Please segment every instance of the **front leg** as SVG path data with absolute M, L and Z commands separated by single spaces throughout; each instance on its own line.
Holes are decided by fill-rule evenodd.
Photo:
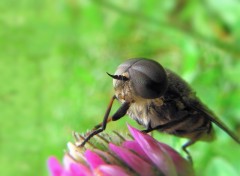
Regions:
M 114 115 L 113 115 L 111 119 L 113 120 L 111 121 L 114 121 L 118 120 L 125 115 L 126 115 L 127 112 L 130 106 L 130 103 L 128 102 L 124 102 Z
M 111 121 L 115 121 L 124 116 L 129 108 L 130 103 L 125 102 L 118 110 L 113 116 L 108 118 L 106 123 L 110 122 Z M 103 126 L 103 122 L 95 126 L 92 130 L 93 131 L 97 130 L 98 129 Z
M 103 131 L 104 130 L 105 130 L 108 120 L 109 114 L 111 110 L 113 103 L 116 98 L 116 96 L 113 96 L 109 104 L 106 112 L 104 116 L 103 121 L 102 123 L 94 127 L 90 134 L 88 134 L 88 135 L 80 145 L 82 148 L 90 139 L 91 138 L 97 134 Z
M 109 122 L 111 120 L 115 121 L 119 119 L 125 115 L 130 105 L 130 103 L 126 102 L 122 104 L 122 105 L 113 116 L 109 118 L 109 114 L 114 100 L 116 97 L 114 96 L 111 101 L 106 112 L 102 123 L 94 127 L 94 129 L 92 131 L 84 140 L 80 145 L 82 147 L 94 136 L 103 131 L 106 129 L 107 122 Z M 96 128 L 97 126 L 97 130 Z

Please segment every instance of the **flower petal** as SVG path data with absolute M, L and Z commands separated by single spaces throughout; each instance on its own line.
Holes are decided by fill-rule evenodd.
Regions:
M 89 150 L 86 150 L 85 155 L 85 159 L 86 157 L 87 162 L 90 166 L 92 170 L 93 170 L 99 166 L 103 164 L 105 164 L 105 162 L 100 156 L 93 152 Z
M 175 165 L 177 172 L 179 176 L 183 176 L 187 175 L 189 176 L 194 175 L 194 171 L 192 165 L 192 164 L 182 157 L 181 157 L 179 153 L 178 153 L 173 149 L 169 146 L 163 143 L 159 142 L 158 145 L 165 150 L 169 154 L 173 161 Z
M 138 156 L 139 156 L 144 159 L 144 160 L 148 162 L 152 162 L 142 149 L 139 144 L 135 141 L 125 141 L 122 145 L 123 147 L 131 150 L 138 154 Z
M 159 147 L 158 142 L 155 140 L 150 136 L 142 133 L 136 129 L 130 126 L 128 126 L 129 130 L 134 138 L 139 144 L 145 153 L 152 161 L 157 167 L 159 169 L 167 176 L 175 176 L 177 175 L 175 166 L 174 165 L 172 160 L 168 154 L 168 153 L 161 149 L 161 147 Z
M 96 153 L 108 163 L 114 164 L 118 164 L 119 163 L 115 157 L 113 156 L 108 152 L 97 149 L 93 149 L 94 152 Z
M 114 165 L 110 165 L 104 164 L 106 165 L 102 165 L 97 168 L 98 169 L 94 171 L 95 175 L 113 176 L 129 176 L 129 174 L 122 168 L 118 166 Z
M 69 171 L 70 169 L 71 176 L 93 176 L 92 172 L 90 170 L 87 166 L 77 163 L 79 164 L 76 164 L 72 163 L 70 166 Z
M 71 157 L 70 156 L 69 154 L 65 154 L 63 159 L 63 163 L 65 171 L 63 175 L 65 174 L 67 176 L 91 176 L 92 174 L 90 169 L 86 166 L 82 164 L 77 162 Z
M 151 165 L 132 152 L 129 150 L 125 148 L 117 146 L 113 144 L 109 144 L 109 148 L 125 162 L 137 173 L 142 176 L 148 176 L 155 175 L 153 171 L 154 169 Z
M 63 165 L 65 170 L 69 170 L 70 166 L 72 163 L 77 163 L 67 154 L 65 154 L 63 158 Z
M 47 163 L 49 170 L 51 176 L 61 176 L 61 174 L 62 174 L 64 170 L 60 163 L 59 162 L 55 157 L 51 156 L 48 160 Z

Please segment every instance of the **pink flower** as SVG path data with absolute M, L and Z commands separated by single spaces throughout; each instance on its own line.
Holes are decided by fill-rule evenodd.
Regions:
M 176 151 L 167 145 L 157 141 L 148 134 L 144 134 L 129 125 L 128 127 L 131 134 L 134 139 L 132 140 L 124 140 L 118 145 L 111 143 L 108 144 L 108 149 L 102 150 L 94 148 L 92 150 L 88 149 L 81 148 L 77 146 L 78 140 L 75 145 L 71 143 L 67 146 L 69 147 L 69 152 L 65 154 L 63 161 L 63 165 L 61 165 L 55 157 L 50 157 L 48 160 L 48 164 L 50 175 L 55 176 L 93 176 L 97 175 L 104 176 L 111 176 L 115 175 L 124 176 L 130 175 L 151 176 L 157 175 L 172 176 L 190 176 L 194 175 L 193 169 L 190 163 L 179 155 Z

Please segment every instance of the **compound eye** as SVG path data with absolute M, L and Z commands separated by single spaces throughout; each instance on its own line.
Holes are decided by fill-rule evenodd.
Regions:
M 167 76 L 165 71 L 163 67 L 157 62 L 152 60 L 144 59 L 140 59 L 139 61 L 134 63 L 128 71 L 129 71 L 130 79 L 132 81 L 132 85 L 135 92 L 137 96 L 148 99 L 152 99 L 157 98 L 163 95 L 166 90 L 168 85 L 167 80 Z

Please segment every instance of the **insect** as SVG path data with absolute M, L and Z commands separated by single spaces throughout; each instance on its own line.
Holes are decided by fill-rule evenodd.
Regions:
M 137 58 L 128 60 L 120 65 L 118 67 L 114 75 L 107 73 L 113 79 L 113 83 L 115 94 L 112 98 L 103 119 L 102 123 L 98 124 L 87 136 L 80 146 L 83 146 L 92 137 L 106 129 L 107 122 L 118 120 L 127 114 L 147 129 L 142 131 L 146 133 L 156 130 L 182 137 L 189 138 L 188 142 L 183 145 L 182 148 L 186 153 L 190 162 L 192 160 L 187 148 L 198 140 L 211 141 L 214 136 L 212 125 L 214 123 L 240 144 L 240 140 L 198 99 L 194 92 L 187 83 L 171 70 L 165 69 L 157 62 L 153 60 L 142 58 Z M 112 105 L 116 98 L 121 104 L 120 108 L 110 117 L 109 116 Z

